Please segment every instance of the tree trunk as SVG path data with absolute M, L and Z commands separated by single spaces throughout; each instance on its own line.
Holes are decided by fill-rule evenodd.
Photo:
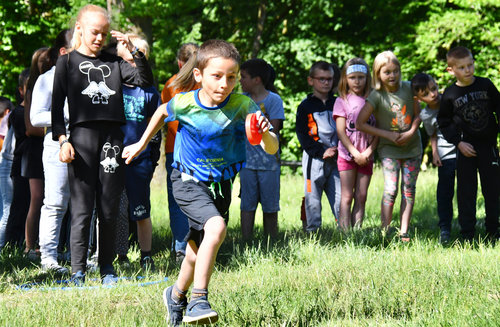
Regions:
M 256 29 L 256 33 L 253 42 L 251 58 L 256 58 L 260 50 L 261 46 L 262 36 L 267 12 L 266 9 L 266 5 L 265 0 L 261 0 L 258 10 L 258 17 Z

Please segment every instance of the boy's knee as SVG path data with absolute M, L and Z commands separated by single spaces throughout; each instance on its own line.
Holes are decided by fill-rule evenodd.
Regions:
M 192 251 L 186 251 L 186 256 L 185 254 L 184 260 L 188 262 L 190 265 L 194 265 L 196 261 L 197 255 Z
M 206 223 L 204 227 L 205 233 L 205 237 L 209 236 L 222 241 L 225 237 L 226 233 L 226 225 L 224 220 L 222 217 L 218 216 L 219 217 L 213 217 L 209 219 Z

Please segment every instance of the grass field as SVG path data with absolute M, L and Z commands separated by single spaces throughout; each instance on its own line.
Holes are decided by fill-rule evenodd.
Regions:
M 379 206 L 383 185 L 382 173 L 377 168 L 369 192 L 366 218 L 362 229 L 345 235 L 338 231 L 325 198 L 323 210 L 324 229 L 314 236 L 302 233 L 299 217 L 302 194 L 302 177 L 290 175 L 282 177 L 279 239 L 273 242 L 263 239 L 261 215 L 257 215 L 256 239 L 248 245 L 240 240 L 238 182 L 235 186 L 227 237 L 220 250 L 210 288 L 211 303 L 220 315 L 219 326 L 500 326 L 500 245 L 493 246 L 479 240 L 471 245 L 458 242 L 458 227 L 455 219 L 453 226 L 453 244 L 443 248 L 438 241 L 435 193 L 437 170 L 422 172 L 418 180 L 416 205 L 411 225 L 411 244 L 400 244 L 394 232 L 384 237 L 380 230 Z M 84 289 L 63 289 L 49 276 L 43 274 L 38 266 L 29 263 L 15 250 L 4 251 L 0 256 L 0 326 L 165 326 L 165 309 L 161 297 L 162 289 L 174 282 L 179 270 L 169 252 L 171 237 L 169 230 L 164 178 L 161 173 L 155 177 L 152 195 L 156 272 L 145 274 L 139 269 L 137 248 L 129 256 L 134 264 L 128 268 L 117 268 L 121 276 L 144 276 L 149 285 L 142 285 L 133 280 L 123 280 L 115 288 L 102 288 L 98 281 L 88 281 Z M 478 201 L 478 232 L 484 234 L 484 206 L 481 197 Z M 30 290 L 19 290 L 16 286 L 37 281 L 41 283 Z M 393 225 L 397 231 L 399 211 L 395 208 Z M 89 278 L 98 278 L 95 272 Z

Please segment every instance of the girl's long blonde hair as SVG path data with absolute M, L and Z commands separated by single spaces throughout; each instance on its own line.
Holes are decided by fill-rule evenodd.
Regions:
M 362 96 L 366 98 L 371 91 L 371 77 L 369 67 L 365 60 L 361 58 L 353 58 L 348 60 L 342 69 L 339 83 L 338 88 L 339 95 L 344 99 L 346 99 L 349 92 L 349 89 L 347 81 L 347 70 L 349 66 L 356 65 L 363 65 L 366 69 L 367 73 L 366 74 L 366 80 L 365 85 Z
M 108 21 L 109 22 L 110 22 L 110 18 L 106 9 L 96 5 L 88 4 L 80 9 L 77 16 L 76 21 L 80 23 L 81 24 L 83 24 L 82 20 L 83 20 L 84 15 L 87 13 L 96 13 L 104 15 Z M 82 42 L 81 39 L 81 35 L 79 31 L 77 31 L 76 26 L 76 22 L 74 30 L 71 45 L 71 49 L 69 50 L 74 50 L 79 48 Z
M 373 88 L 378 91 L 382 89 L 383 86 L 379 76 L 381 68 L 390 62 L 398 66 L 400 71 L 398 84 L 401 86 L 401 67 L 399 61 L 392 51 L 385 51 L 378 54 L 375 58 L 373 65 Z

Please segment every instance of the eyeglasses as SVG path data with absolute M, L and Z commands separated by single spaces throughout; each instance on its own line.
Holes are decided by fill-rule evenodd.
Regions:
M 317 80 L 322 83 L 329 83 L 333 82 L 333 78 L 322 78 L 312 77 L 313 79 Z

